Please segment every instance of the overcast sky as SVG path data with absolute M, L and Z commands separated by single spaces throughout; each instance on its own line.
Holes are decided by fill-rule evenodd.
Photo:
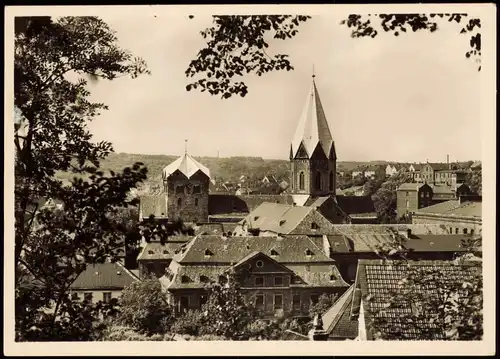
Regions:
M 446 161 L 446 154 L 453 160 L 481 159 L 480 118 L 480 74 L 475 63 L 464 56 L 469 47 L 469 35 L 459 35 L 460 25 L 446 23 L 435 33 L 411 33 L 398 37 L 384 33 L 373 39 L 352 39 L 348 28 L 338 23 L 348 14 L 339 13 L 316 16 L 302 24 L 296 38 L 272 42 L 270 53 L 288 53 L 295 70 L 273 73 L 260 77 L 244 77 L 250 91 L 245 98 L 233 97 L 227 100 L 204 93 L 184 90 L 189 81 L 183 73 L 204 43 L 199 31 L 211 25 L 211 18 L 164 15 L 137 17 L 130 11 L 102 17 L 117 33 L 121 46 L 146 60 L 152 74 L 135 79 L 124 78 L 110 82 L 101 82 L 91 87 L 93 99 L 106 103 L 110 108 L 90 125 L 96 140 L 107 140 L 113 143 L 116 152 L 177 155 L 184 152 L 184 139 L 189 139 L 189 152 L 196 156 L 237 156 L 258 156 L 266 158 L 287 159 L 291 140 L 310 87 L 312 67 L 314 63 L 318 89 L 336 146 L 338 161 L 390 160 L 395 161 Z

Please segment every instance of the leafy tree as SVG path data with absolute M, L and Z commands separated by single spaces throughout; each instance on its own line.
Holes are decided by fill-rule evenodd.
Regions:
M 309 316 L 312 320 L 316 315 L 322 315 L 335 303 L 336 297 L 337 296 L 333 295 L 324 293 L 318 298 L 318 303 L 311 303 L 309 310 Z
M 416 31 L 427 30 L 432 33 L 438 30 L 438 24 L 446 22 L 461 24 L 460 34 L 472 33 L 470 40 L 470 50 L 465 53 L 466 58 L 476 58 L 476 62 L 480 64 L 481 48 L 481 33 L 475 28 L 481 28 L 480 18 L 469 18 L 467 14 L 454 13 L 450 14 L 432 14 L 371 14 L 364 16 L 357 14 L 351 14 L 347 19 L 342 21 L 341 24 L 353 29 L 351 34 L 352 38 L 367 37 L 375 38 L 381 32 L 391 32 L 395 36 L 411 31 L 416 32 Z M 482 68 L 478 65 L 478 72 Z M 379 26 L 374 25 L 379 21 Z
M 175 318 L 175 320 L 171 327 L 171 331 L 175 333 L 196 336 L 200 335 L 201 328 L 203 324 L 204 316 L 200 310 L 187 310 L 186 312 L 179 316 Z
M 144 61 L 119 48 L 114 32 L 101 20 L 95 17 L 17 17 L 15 21 L 14 98 L 18 119 L 14 134 L 15 150 L 15 253 L 16 277 L 16 340 L 83 340 L 91 335 L 91 326 L 103 304 L 77 303 L 68 299 L 68 288 L 88 264 L 102 262 L 109 256 L 114 258 L 123 253 L 124 238 L 128 228 L 115 216 L 119 209 L 135 204 L 126 197 L 129 190 L 145 179 L 147 170 L 139 163 L 118 173 L 112 171 L 107 175 L 98 170 L 100 162 L 113 149 L 108 142 L 93 143 L 86 124 L 107 108 L 104 104 L 89 102 L 88 78 L 112 80 L 117 77 L 128 75 L 135 77 L 147 71 Z M 60 171 L 75 173 L 75 178 L 65 184 L 54 176 Z M 47 199 L 62 202 L 62 209 L 43 206 Z M 36 284 L 31 291 L 26 290 L 26 283 Z M 89 179 L 76 178 L 85 173 Z
M 185 73 L 189 77 L 200 76 L 185 88 L 189 90 L 198 89 L 203 92 L 207 91 L 212 95 L 219 95 L 224 99 L 230 98 L 234 93 L 243 97 L 248 93 L 248 89 L 244 82 L 233 79 L 253 72 L 259 76 L 271 71 L 294 70 L 286 54 L 268 54 L 269 42 L 265 35 L 271 36 L 275 39 L 285 40 L 293 37 L 297 34 L 300 23 L 307 21 L 311 17 L 307 16 L 278 15 L 224 16 L 214 15 L 213 20 L 213 26 L 200 32 L 207 41 L 206 46 L 199 51 L 196 59 L 191 61 Z
M 148 334 L 163 333 L 167 329 L 172 316 L 172 311 L 168 303 L 167 296 L 162 290 L 160 281 L 154 279 L 146 279 L 139 282 L 134 282 L 123 290 L 119 301 L 121 309 L 118 318 L 118 322 L 131 327 L 140 332 L 144 332 Z
M 482 171 L 473 171 L 467 174 L 466 182 L 473 193 L 482 194 Z
M 377 180 L 369 179 L 364 185 L 363 189 L 364 191 L 364 195 L 367 196 L 371 196 L 376 193 L 378 189 L 382 186 L 383 182 L 382 180 Z
M 362 186 L 367 182 L 367 178 L 362 174 L 358 174 L 353 180 L 353 185 L 356 186 Z
M 239 283 L 237 274 L 233 270 L 229 270 L 227 274 L 227 281 L 224 285 L 211 283 L 207 288 L 208 292 L 207 302 L 202 306 L 201 310 L 203 317 L 202 323 L 205 323 L 200 329 L 200 334 L 212 334 L 225 337 L 229 339 L 236 339 L 241 337 L 247 335 L 247 326 L 256 318 L 255 309 L 251 303 L 249 303 L 239 289 Z

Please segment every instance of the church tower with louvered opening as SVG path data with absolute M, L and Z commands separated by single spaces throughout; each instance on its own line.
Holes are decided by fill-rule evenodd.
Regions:
M 313 75 L 311 87 L 301 116 L 292 141 L 290 149 L 291 175 L 290 182 L 292 194 L 312 197 L 335 196 L 336 184 L 336 155 L 334 142 L 331 133 L 320 99 Z

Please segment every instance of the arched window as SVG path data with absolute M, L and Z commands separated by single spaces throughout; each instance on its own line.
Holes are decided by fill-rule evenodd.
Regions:
M 182 199 L 180 198 L 178 198 L 177 203 L 178 207 L 181 207 L 182 203 Z
M 329 178 L 329 190 L 332 191 L 334 190 L 334 175 L 333 171 L 330 171 Z
M 316 177 L 316 189 L 319 190 L 321 189 L 321 173 L 319 172 L 317 172 Z
M 299 177 L 299 188 L 300 190 L 304 190 L 305 189 L 305 185 L 304 172 L 300 172 Z
M 198 198 L 195 198 L 194 204 L 196 205 L 194 206 L 198 206 Z

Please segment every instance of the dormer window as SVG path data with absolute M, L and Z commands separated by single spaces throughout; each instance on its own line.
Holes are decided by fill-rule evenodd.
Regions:
M 213 253 L 208 249 L 206 249 L 204 255 L 206 256 L 204 257 L 209 257 L 213 255 Z
M 163 250 L 163 254 L 169 254 L 168 250 Z
M 336 279 L 335 275 L 334 274 L 330 274 L 329 278 L 331 278 L 328 280 L 332 281 L 335 281 Z
M 286 220 L 280 220 L 279 225 L 282 226 L 286 223 Z
M 309 249 L 306 249 L 305 254 L 307 257 L 311 257 L 314 253 Z
M 255 216 L 254 219 L 254 221 L 257 221 L 259 218 L 259 216 Z
M 190 281 L 189 277 L 185 275 L 184 275 L 182 276 L 181 277 L 181 283 L 189 283 Z
M 316 222 L 312 222 L 311 225 L 311 229 L 316 230 L 320 228 L 317 224 Z
M 276 250 L 272 249 L 270 252 L 270 255 L 273 257 L 278 256 L 278 252 Z
M 155 254 L 154 253 L 154 251 L 152 250 L 148 250 L 148 254 L 151 255 Z
M 200 275 L 200 279 L 199 277 L 200 283 L 207 283 L 209 282 L 209 278 L 208 277 L 204 275 Z

